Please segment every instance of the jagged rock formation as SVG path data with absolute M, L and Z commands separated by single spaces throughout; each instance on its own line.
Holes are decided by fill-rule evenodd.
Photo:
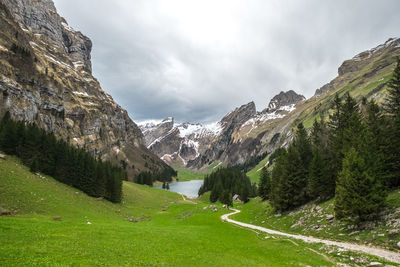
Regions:
M 199 142 L 201 148 L 197 156 L 193 159 L 195 153 L 185 159 L 187 162 L 186 167 L 197 169 L 204 169 L 218 164 L 231 165 L 244 163 L 253 157 L 270 153 L 280 146 L 286 146 L 293 139 L 293 130 L 299 122 L 303 122 L 306 128 L 310 127 L 315 119 L 322 117 L 327 119 L 332 101 L 336 93 L 342 95 L 348 92 L 360 102 L 363 97 L 372 98 L 381 103 L 385 97 L 386 83 L 391 77 L 396 61 L 396 57 L 400 56 L 400 38 L 391 38 L 383 44 L 357 55 L 353 58 L 344 62 L 339 68 L 337 77 L 317 90 L 315 96 L 305 100 L 304 96 L 298 94 L 291 90 L 287 92 L 281 92 L 272 99 L 267 108 L 260 112 L 256 112 L 255 106 L 252 102 L 239 108 L 225 116 L 219 123 L 221 131 L 207 142 Z M 174 150 L 178 148 L 182 141 L 175 144 Z M 167 158 L 161 154 L 154 150 L 160 157 Z
M 200 124 L 192 124 L 187 122 L 179 124 L 174 124 L 174 118 L 167 118 L 160 122 L 143 123 L 139 125 L 145 137 L 146 144 L 149 149 L 170 165 L 177 167 L 181 167 L 186 166 L 187 162 L 194 159 L 204 152 L 206 148 L 212 141 L 215 137 L 219 135 L 221 128 L 219 123 L 212 124 L 204 126 Z
M 15 119 L 23 120 L 36 123 L 47 131 L 52 132 L 78 146 L 83 147 L 94 154 L 118 163 L 125 160 L 130 176 L 143 170 L 160 171 L 167 166 L 145 147 L 142 133 L 135 123 L 130 119 L 126 111 L 119 106 L 110 96 L 102 90 L 100 84 L 91 74 L 91 66 L 90 55 L 92 44 L 89 38 L 71 28 L 63 18 L 58 15 L 54 3 L 50 0 L 37 1 L 33 0 L 3 0 L 0 4 L 0 110 L 1 114 L 8 110 Z
M 290 107 L 303 100 L 306 98 L 302 95 L 297 94 L 297 93 L 292 90 L 290 90 L 286 92 L 281 91 L 281 92 L 277 95 L 270 101 L 267 110 L 266 108 L 266 112 L 272 113 L 274 111 L 282 109 L 282 107 Z
M 212 125 L 203 126 L 199 124 L 194 124 L 186 123 L 174 125 L 173 118 L 168 118 L 157 124 L 144 123 L 140 126 L 145 136 L 146 143 L 149 149 L 162 158 L 167 163 L 177 167 L 184 166 L 199 169 L 207 166 L 216 161 L 232 165 L 245 162 L 250 157 L 255 155 L 262 149 L 265 144 L 264 132 L 257 136 L 253 137 L 246 136 L 244 139 L 241 135 L 243 131 L 251 132 L 259 125 L 263 125 L 268 122 L 270 123 L 284 117 L 295 109 L 295 104 L 305 100 L 303 96 L 297 94 L 293 91 L 289 91 L 285 93 L 283 91 L 272 99 L 270 104 L 275 102 L 275 107 L 263 111 L 258 113 L 254 102 L 243 105 L 223 117 L 219 122 Z M 276 133 L 274 133 L 275 137 L 274 141 L 267 140 L 270 143 L 269 150 L 274 149 L 278 143 Z
M 400 38 L 390 38 L 383 44 L 379 45 L 376 47 L 358 54 L 351 59 L 344 61 L 338 69 L 338 76 L 327 84 L 316 90 L 315 95 L 320 95 L 338 89 L 342 86 L 350 81 L 360 73 L 363 68 L 367 72 L 363 75 L 365 79 L 379 74 L 383 70 L 393 64 L 393 60 L 398 54 L 400 46 Z

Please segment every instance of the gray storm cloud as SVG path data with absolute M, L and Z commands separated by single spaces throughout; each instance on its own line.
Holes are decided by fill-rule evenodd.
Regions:
M 292 89 L 308 97 L 312 96 L 315 90 L 336 76 L 338 66 L 345 60 L 364 50 L 371 48 L 385 41 L 390 37 L 399 37 L 400 21 L 400 0 L 364 1 L 330 0 L 284 1 L 242 0 L 204 0 L 200 1 L 180 0 L 157 1 L 149 0 L 114 0 L 54 0 L 60 15 L 65 17 L 71 26 L 89 36 L 94 44 L 92 56 L 94 74 L 100 81 L 104 90 L 111 94 L 117 102 L 127 110 L 133 120 L 160 119 L 173 115 L 178 121 L 207 122 L 218 120 L 226 113 L 238 106 L 253 100 L 260 110 L 267 106 L 269 100 L 282 90 Z

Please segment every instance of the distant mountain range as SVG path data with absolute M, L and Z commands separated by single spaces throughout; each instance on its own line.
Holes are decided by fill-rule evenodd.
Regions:
M 363 52 L 344 62 L 338 69 L 338 76 L 328 83 L 317 89 L 314 96 L 309 99 L 293 91 L 281 92 L 272 99 L 264 110 L 257 112 L 254 101 L 237 108 L 225 116 L 218 122 L 208 125 L 185 123 L 176 125 L 173 118 L 168 118 L 160 122 L 140 123 L 139 126 L 145 137 L 146 146 L 167 163 L 175 167 L 184 167 L 202 170 L 216 168 L 214 166 L 243 164 L 252 158 L 270 153 L 280 146 L 286 146 L 292 139 L 292 130 L 299 122 L 303 122 L 306 128 L 310 127 L 315 119 L 328 116 L 334 94 L 343 95 L 348 92 L 359 101 L 364 97 L 373 98 L 379 103 L 385 98 L 386 84 L 391 77 L 396 61 L 396 57 L 400 56 L 400 38 L 390 38 L 383 44 Z
M 338 69 L 338 76 L 328 83 L 317 89 L 313 97 L 306 99 L 292 90 L 278 94 L 272 99 L 264 110 L 257 112 L 253 101 L 237 108 L 225 116 L 218 122 L 207 125 L 192 123 L 175 123 L 173 118 L 168 118 L 162 121 L 137 125 L 129 117 L 126 111 L 117 104 L 102 88 L 91 72 L 91 53 L 92 43 L 88 37 L 70 27 L 64 18 L 60 16 L 51 0 L 36 1 L 26 0 L 2 0 L 0 7 L 0 115 L 9 110 L 14 119 L 37 123 L 40 127 L 101 158 L 110 160 L 126 168 L 131 178 L 140 172 L 145 171 L 160 173 L 169 168 L 167 164 L 176 167 L 184 167 L 198 170 L 211 169 L 221 165 L 243 164 L 252 159 L 270 153 L 280 146 L 285 146 L 292 140 L 292 130 L 297 123 L 303 122 L 306 128 L 310 127 L 315 119 L 328 116 L 334 95 L 349 93 L 359 101 L 364 97 L 373 98 L 379 103 L 384 99 L 386 91 L 386 83 L 390 79 L 395 65 L 396 57 L 400 56 L 400 38 L 391 38 L 381 45 L 363 52 L 344 62 Z
M 251 102 L 238 108 L 224 116 L 221 121 L 206 125 L 186 123 L 174 123 L 174 118 L 170 117 L 159 122 L 155 121 L 145 122 L 138 124 L 144 135 L 147 147 L 167 163 L 175 167 L 198 166 L 201 168 L 204 164 L 214 161 L 217 157 L 216 153 L 221 153 L 220 158 L 224 155 L 224 151 L 231 147 L 233 135 L 244 128 L 251 127 L 249 133 L 259 124 L 285 117 L 291 112 L 296 109 L 296 104 L 306 99 L 305 97 L 291 90 L 287 92 L 282 92 L 273 98 L 270 102 L 267 108 L 260 112 L 257 112 L 254 102 Z M 225 157 L 228 161 L 230 156 L 226 155 Z M 202 156 L 208 155 L 207 159 Z

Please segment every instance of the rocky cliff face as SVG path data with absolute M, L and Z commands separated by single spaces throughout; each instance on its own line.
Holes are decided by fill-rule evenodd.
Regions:
M 269 106 L 261 112 L 257 112 L 254 101 L 237 108 L 225 116 L 218 122 L 210 125 L 192 124 L 188 123 L 174 124 L 173 118 L 168 118 L 158 123 L 144 123 L 139 125 L 143 132 L 148 148 L 166 162 L 175 167 L 187 167 L 197 169 L 207 168 L 211 164 L 218 162 L 228 165 L 232 165 L 243 163 L 251 157 L 257 155 L 262 149 L 272 151 L 279 143 L 279 133 L 273 131 L 269 132 L 264 131 L 255 136 L 249 135 L 252 131 L 268 124 L 274 125 L 276 122 L 285 117 L 295 109 L 296 104 L 304 100 L 304 96 L 296 94 L 293 90 L 286 92 L 282 92 L 272 99 Z M 274 141 L 270 140 L 275 136 Z
M 387 81 L 391 78 L 397 57 L 400 56 L 400 38 L 391 38 L 381 45 L 357 55 L 351 59 L 345 61 L 338 69 L 338 76 L 317 90 L 315 96 L 307 99 L 293 91 L 281 92 L 271 99 L 267 108 L 260 112 L 256 112 L 255 106 L 252 102 L 239 108 L 225 116 L 219 123 L 221 130 L 218 135 L 203 142 L 199 141 L 200 146 L 196 158 L 192 152 L 191 157 L 186 158 L 186 167 L 197 169 L 207 169 L 218 164 L 229 165 L 241 164 L 256 156 L 264 155 L 273 151 L 280 146 L 287 146 L 293 138 L 293 130 L 299 122 L 303 122 L 306 128 L 311 127 L 314 120 L 323 117 L 327 119 L 335 93 L 343 94 L 349 93 L 360 102 L 363 97 L 374 98 L 377 103 L 384 101 Z M 164 159 L 169 157 L 156 153 Z M 176 143 L 174 149 L 179 148 Z
M 281 91 L 279 94 L 272 98 L 270 102 L 269 103 L 268 108 L 264 111 L 271 113 L 278 110 L 282 110 L 284 106 L 285 107 L 289 107 L 293 106 L 299 102 L 305 100 L 305 96 L 298 94 L 292 90 L 290 90 L 286 92 Z
M 128 173 L 132 175 L 143 170 L 160 171 L 167 166 L 145 147 L 142 133 L 135 123 L 130 119 L 126 111 L 119 106 L 108 94 L 103 91 L 99 83 L 91 74 L 91 66 L 90 55 L 92 44 L 89 38 L 71 28 L 63 18 L 58 15 L 54 3 L 50 0 L 3 0 L 0 4 L 0 108 L 1 114 L 8 110 L 14 118 L 36 123 L 47 131 L 52 132 L 78 146 L 86 149 L 94 154 L 118 163 L 125 161 L 128 167 Z
M 186 166 L 187 162 L 196 158 L 202 153 L 212 141 L 220 133 L 221 129 L 220 123 L 210 124 L 211 125 L 192 124 L 187 122 L 178 124 L 175 124 L 173 118 L 167 118 L 160 122 L 145 123 L 139 124 L 139 125 L 145 137 L 146 144 L 149 149 L 170 165 L 177 167 L 182 167 Z
M 338 76 L 330 82 L 315 91 L 315 95 L 321 95 L 327 92 L 334 91 L 358 76 L 363 69 L 365 71 L 364 78 L 369 78 L 374 76 L 378 76 L 388 67 L 392 65 L 400 47 L 400 38 L 390 38 L 383 44 L 379 45 L 376 47 L 358 54 L 351 59 L 344 61 L 338 69 Z

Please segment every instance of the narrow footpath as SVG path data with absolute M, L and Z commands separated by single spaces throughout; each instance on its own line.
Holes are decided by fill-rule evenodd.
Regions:
M 400 264 L 400 253 L 395 252 L 379 248 L 371 247 L 355 244 L 344 242 L 335 241 L 322 239 L 313 237 L 286 233 L 254 225 L 245 223 L 230 219 L 229 216 L 240 213 L 240 210 L 232 209 L 234 212 L 227 214 L 222 215 L 221 218 L 224 221 L 235 224 L 240 226 L 274 235 L 278 235 L 287 237 L 303 241 L 307 243 L 322 243 L 328 245 L 340 247 L 348 250 L 357 251 L 376 256 L 395 263 Z

